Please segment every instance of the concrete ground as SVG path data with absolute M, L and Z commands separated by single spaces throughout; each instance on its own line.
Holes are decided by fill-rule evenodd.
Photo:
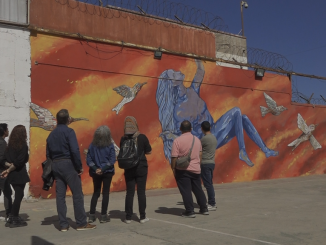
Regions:
M 153 190 L 147 192 L 147 214 L 151 221 L 145 224 L 140 224 L 136 215 L 133 219 L 132 223 L 128 225 L 122 222 L 124 215 L 124 192 L 111 194 L 109 207 L 111 222 L 106 224 L 101 224 L 97 221 L 97 229 L 89 231 L 76 231 L 72 220 L 69 232 L 63 233 L 58 231 L 59 226 L 56 211 L 55 200 L 41 200 L 32 203 L 22 202 L 21 216 L 28 220 L 28 226 L 14 229 L 6 228 L 3 221 L 0 228 L 0 238 L 1 244 L 24 244 L 43 245 L 58 244 L 62 245 L 81 244 L 158 244 L 162 245 L 177 244 L 193 244 L 250 245 L 254 244 L 261 245 L 267 244 L 272 245 L 317 245 L 326 244 L 326 175 L 313 176 L 242 183 L 223 184 L 215 186 L 218 209 L 205 216 L 198 214 L 195 219 L 183 218 L 179 215 L 183 210 L 182 199 L 177 189 Z M 68 217 L 74 220 L 72 198 L 68 196 L 67 200 L 68 210 Z M 88 212 L 91 196 L 85 196 L 85 207 Z M 137 202 L 135 198 L 134 213 L 138 211 Z

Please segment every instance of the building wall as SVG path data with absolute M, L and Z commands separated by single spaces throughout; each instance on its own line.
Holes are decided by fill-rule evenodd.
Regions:
M 220 58 L 225 60 L 242 62 L 243 63 L 247 63 L 247 48 L 246 39 L 240 36 L 224 35 L 226 34 L 220 33 L 215 33 L 215 42 L 216 54 L 216 58 Z M 221 62 L 216 62 L 217 65 L 219 65 L 227 67 L 239 68 L 244 69 L 249 69 L 246 67 L 241 67 L 237 65 L 230 64 Z
M 147 189 L 176 187 L 169 163 L 170 144 L 175 136 L 181 134 L 178 130 L 180 121 L 187 119 L 192 122 L 195 136 L 201 137 L 200 124 L 204 119 L 210 121 L 214 126 L 213 133 L 217 138 L 220 145 L 216 151 L 216 166 L 214 174 L 214 183 L 222 183 L 291 177 L 314 174 L 323 174 L 326 169 L 326 161 L 322 149 L 314 149 L 309 141 L 305 141 L 293 150 L 288 145 L 303 133 L 298 127 L 298 114 L 309 124 L 318 124 L 313 134 L 324 149 L 326 136 L 325 107 L 313 107 L 291 103 L 291 84 L 288 77 L 267 73 L 262 80 L 256 80 L 253 71 L 218 66 L 213 62 L 202 62 L 187 58 L 164 54 L 161 60 L 154 60 L 152 52 L 66 38 L 40 34 L 31 36 L 32 72 L 32 96 L 31 127 L 30 161 L 31 167 L 31 193 L 35 196 L 52 197 L 56 194 L 53 188 L 48 192 L 42 191 L 41 170 L 40 164 L 45 158 L 45 141 L 51 131 L 42 120 L 45 116 L 49 118 L 62 108 L 68 109 L 72 118 L 87 118 L 69 124 L 76 132 L 81 153 L 84 169 L 88 170 L 83 153 L 91 143 L 94 131 L 101 125 L 108 125 L 111 129 L 113 138 L 118 146 L 123 132 L 123 124 L 126 116 L 134 116 L 138 121 L 140 131 L 148 137 L 153 149 L 152 154 L 148 156 L 149 173 Z M 267 107 L 264 92 L 279 104 L 287 108 L 278 117 L 269 113 L 263 117 L 261 111 L 261 106 Z M 114 110 L 123 98 L 118 92 L 122 93 L 137 84 L 145 83 L 132 101 L 124 105 L 118 113 Z M 125 189 L 123 170 L 119 169 L 116 162 L 116 171 L 112 184 L 111 191 L 120 191 Z M 92 182 L 86 170 L 82 177 L 84 193 L 88 194 L 92 192 Z M 246 151 L 254 166 L 250 167 L 243 161 L 239 159 L 240 144 Z M 265 147 L 278 152 L 278 156 L 270 156 L 264 153 Z M 175 79 L 184 82 L 173 82 L 167 77 L 175 74 Z M 225 133 L 226 125 L 230 125 L 230 131 Z M 234 127 L 235 119 L 238 126 Z M 186 94 L 181 94 L 184 88 Z
M 18 23 L 22 24 L 26 24 L 28 22 L 27 17 L 27 13 L 28 9 L 27 4 L 28 6 L 28 0 L 0 0 L 0 20 L 1 20 Z
M 73 1 L 41 0 L 30 0 L 30 25 L 46 29 L 55 30 L 70 33 L 77 33 L 95 38 L 101 38 L 116 41 L 123 41 L 129 43 L 159 48 L 160 47 L 169 50 L 206 56 L 211 57 L 215 57 L 215 38 L 213 33 L 199 29 L 192 28 L 155 19 L 135 14 L 128 13 Z
M 9 127 L 9 131 L 13 129 L 13 127 L 20 124 L 26 127 L 28 134 L 28 142 L 29 140 L 30 114 L 29 105 L 31 98 L 31 81 L 30 76 L 31 70 L 31 60 L 30 31 L 12 27 L 8 27 L 0 25 L 0 84 L 0 117 L 2 123 L 8 123 Z M 26 194 L 28 194 L 28 188 L 25 188 Z

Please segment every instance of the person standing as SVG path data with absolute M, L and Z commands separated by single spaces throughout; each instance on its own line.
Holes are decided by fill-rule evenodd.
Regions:
M 176 138 L 173 142 L 171 154 L 171 167 L 176 179 L 177 185 L 182 196 L 184 205 L 186 210 L 182 215 L 182 217 L 195 218 L 194 207 L 192 193 L 193 192 L 197 200 L 197 203 L 200 207 L 200 214 L 207 215 L 209 214 L 207 208 L 206 197 L 202 189 L 201 184 L 201 177 L 200 179 L 201 170 L 200 165 L 202 153 L 202 148 L 200 140 L 196 137 L 191 134 L 192 129 L 191 124 L 189 121 L 186 120 L 181 123 L 180 130 L 182 135 Z M 186 169 L 182 169 L 177 166 L 177 162 L 178 158 L 183 157 L 188 155 L 190 153 L 190 161 L 189 165 Z
M 151 154 L 152 149 L 148 139 L 145 135 L 140 133 L 137 122 L 135 118 L 130 116 L 126 116 L 124 124 L 124 135 L 120 141 L 120 149 L 123 142 L 127 139 L 132 139 L 136 141 L 137 151 L 139 158 L 139 163 L 135 167 L 128 169 L 124 172 L 127 190 L 125 202 L 125 208 L 126 216 L 125 223 L 130 224 L 133 213 L 133 204 L 135 189 L 136 184 L 137 188 L 138 201 L 140 217 L 140 223 L 143 224 L 150 220 L 146 217 L 146 193 L 145 195 L 147 177 L 148 171 L 148 166 L 147 159 L 145 155 Z
M 217 209 L 215 199 L 215 191 L 213 185 L 213 174 L 215 167 L 215 154 L 217 146 L 217 140 L 215 136 L 211 134 L 210 130 L 211 126 L 209 122 L 208 121 L 204 121 L 201 125 L 201 129 L 204 135 L 201 139 L 202 149 L 201 173 L 201 177 L 204 185 L 207 191 L 208 199 L 208 210 L 210 211 L 214 211 Z
M 8 220 L 7 219 L 6 227 L 14 228 L 18 227 L 27 226 L 27 223 L 20 218 L 19 213 L 22 200 L 24 196 L 24 190 L 26 185 L 30 180 L 26 167 L 26 163 L 28 162 L 29 158 L 27 142 L 27 134 L 25 126 L 21 125 L 16 125 L 13 129 L 9 138 L 8 146 L 5 153 L 5 157 L 7 161 L 11 164 L 9 168 L 2 172 L 1 177 L 7 177 L 7 181 L 13 188 L 15 193 L 15 197 Z
M 111 135 L 110 129 L 106 126 L 101 126 L 97 128 L 94 134 L 93 140 L 88 149 L 87 158 L 87 164 L 89 167 L 89 173 L 93 180 L 94 192 L 91 201 L 89 217 L 89 224 L 96 221 L 95 214 L 97 202 L 101 192 L 102 184 L 103 184 L 102 194 L 103 196 L 102 201 L 101 216 L 100 223 L 105 223 L 110 221 L 110 220 L 107 214 L 109 199 L 110 188 L 113 175 L 115 174 L 114 164 L 116 160 L 116 156 L 114 146 Z
M 83 172 L 82 164 L 77 139 L 74 130 L 68 127 L 69 121 L 69 114 L 67 109 L 61 109 L 56 116 L 58 126 L 51 132 L 46 141 L 47 142 L 46 149 L 46 158 L 52 160 L 52 169 L 56 183 L 56 199 L 57 209 L 62 233 L 69 230 L 69 224 L 66 217 L 67 209 L 65 198 L 66 197 L 67 185 L 70 187 L 72 194 L 75 218 L 78 231 L 94 229 L 96 226 L 87 223 L 87 218 L 84 207 L 84 196 L 82 190 L 81 178 L 80 176 Z
M 7 138 L 9 134 L 8 125 L 5 123 L 1 123 L 0 126 L 0 173 L 1 173 L 7 169 L 10 165 L 10 164 L 6 162 L 5 156 L 5 152 L 7 147 L 7 143 L 5 140 L 6 136 Z M 2 191 L 4 198 L 4 205 L 6 213 L 6 218 L 5 216 L 6 222 L 11 212 L 12 204 L 12 199 L 11 194 L 12 196 L 12 191 L 10 185 L 7 180 L 7 178 L 0 178 L 0 192 Z

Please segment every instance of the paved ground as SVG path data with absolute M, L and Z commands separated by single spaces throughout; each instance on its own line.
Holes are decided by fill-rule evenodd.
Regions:
M 0 238 L 1 244 L 31 244 L 43 245 L 58 244 L 62 245 L 81 244 L 158 244 L 162 245 L 177 244 L 193 244 L 210 245 L 214 244 L 257 245 L 271 244 L 278 245 L 317 245 L 326 244 L 326 175 L 321 176 L 313 176 L 243 183 L 224 184 L 215 186 L 217 196 L 218 210 L 213 212 L 208 216 L 197 215 L 196 219 L 187 219 L 179 216 L 183 209 L 181 197 L 176 189 L 147 191 L 147 198 L 148 207 L 147 212 L 150 222 L 143 224 L 139 224 L 136 214 L 132 223 L 128 225 L 122 222 L 124 215 L 124 193 L 111 193 L 109 206 L 111 222 L 106 224 L 99 224 L 96 230 L 79 232 L 72 228 L 66 233 L 59 232 L 54 200 L 42 200 L 32 203 L 23 202 L 21 211 L 22 217 L 28 220 L 28 227 L 12 229 L 4 227 L 4 221 L 0 226 Z M 72 198 L 67 198 L 68 210 L 68 216 L 74 221 L 72 202 Z M 89 209 L 90 196 L 85 196 L 85 209 Z M 135 201 L 135 212 L 139 209 Z M 72 220 L 70 226 L 75 227 Z

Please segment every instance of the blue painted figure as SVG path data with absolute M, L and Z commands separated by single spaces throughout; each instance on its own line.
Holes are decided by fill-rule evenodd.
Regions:
M 165 157 L 170 160 L 171 156 L 171 151 L 173 140 L 181 134 L 179 127 L 183 120 L 188 120 L 192 123 L 193 129 L 192 133 L 199 138 L 203 137 L 200 124 L 204 121 L 208 121 L 212 126 L 211 133 L 216 136 L 218 142 L 217 149 L 221 147 L 227 143 L 236 136 L 239 147 L 239 156 L 240 160 L 245 161 L 248 166 L 252 167 L 254 165 L 249 158 L 246 151 L 245 146 L 243 129 L 250 138 L 265 154 L 267 158 L 271 156 L 277 156 L 279 152 L 268 149 L 250 120 L 246 115 L 242 115 L 241 111 L 237 106 L 228 111 L 215 122 L 207 108 L 206 103 L 200 97 L 200 87 L 204 77 L 205 72 L 204 67 L 201 61 L 195 60 L 197 67 L 196 74 L 190 87 L 186 88 L 183 83 L 185 77 L 183 73 L 170 69 L 163 72 L 160 77 L 156 94 L 156 99 L 159 109 L 159 118 L 162 128 L 162 132 L 160 136 L 163 140 Z

